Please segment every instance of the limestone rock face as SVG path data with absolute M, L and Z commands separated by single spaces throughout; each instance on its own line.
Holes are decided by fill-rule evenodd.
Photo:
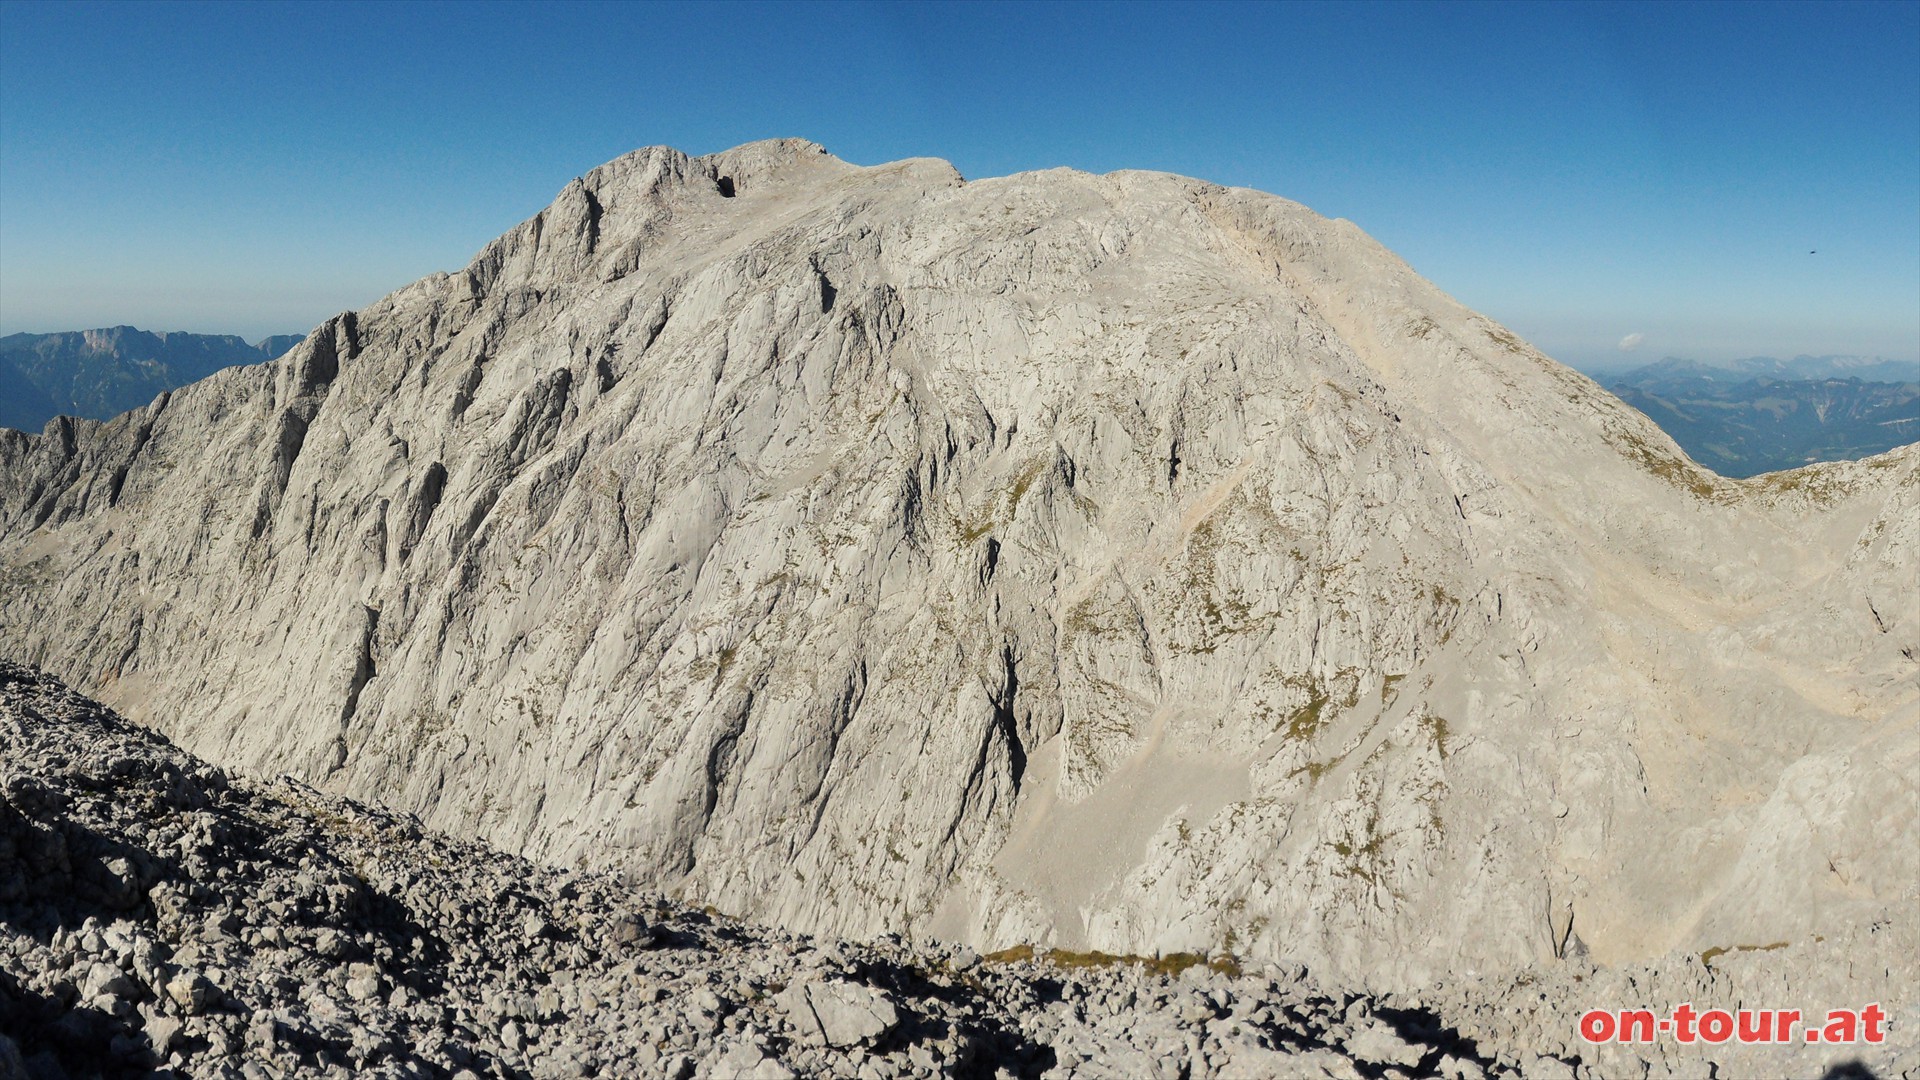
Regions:
M 654 147 L 595 169 L 469 264 L 326 323 L 280 361 L 221 373 L 108 423 L 60 420 L 37 436 L 0 430 L 0 637 L 6 647 L 226 767 L 293 776 L 546 861 L 609 869 L 723 910 L 814 931 L 932 933 L 991 947 L 1022 940 L 1118 953 L 1214 949 L 1416 984 L 1449 969 L 1494 973 L 1571 955 L 1612 962 L 1806 939 L 1915 913 L 1920 752 L 1920 450 L 1731 482 L 1696 467 L 1644 417 L 1437 290 L 1356 228 L 1272 196 L 1160 174 L 1045 172 L 969 183 L 937 160 L 855 168 L 806 143 L 780 140 L 699 159 Z

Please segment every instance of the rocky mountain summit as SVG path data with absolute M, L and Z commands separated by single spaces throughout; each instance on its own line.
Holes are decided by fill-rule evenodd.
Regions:
M 472 261 L 328 322 L 278 362 L 224 371 L 108 422 L 59 421 L 37 435 L 0 431 L 0 637 L 11 651 L 219 765 L 417 814 L 425 826 L 791 930 L 1118 954 L 1226 953 L 1406 992 L 1458 983 L 1806 948 L 1916 921 L 1920 806 L 1920 450 L 1735 482 L 1698 467 L 1641 414 L 1440 292 L 1355 227 L 1275 197 L 1162 174 L 1047 172 L 968 182 L 938 160 L 856 168 L 805 142 L 776 140 L 701 158 L 652 147 L 595 169 Z
M 916 948 L 893 936 L 858 945 L 758 928 L 624 885 L 608 874 L 561 872 L 423 830 L 415 820 L 327 795 L 288 777 L 261 784 L 230 777 L 32 670 L 0 661 L 0 1077 L 433 1077 L 1115 1077 L 1689 1076 L 1727 1067 L 1816 1073 L 1830 1064 L 1911 1076 L 1920 1064 L 1913 1042 L 1813 1053 L 1794 1046 L 1774 1056 L 1720 1047 L 1583 1048 L 1570 1043 L 1571 1015 L 1540 1009 L 1537 984 L 1466 987 L 1427 1001 L 1325 988 L 1296 968 L 1243 972 L 1229 960 L 1013 954 L 982 958 L 965 946 Z M 1585 965 L 1590 997 L 1628 994 L 1664 979 L 1645 970 L 1604 975 Z M 1676 987 L 1722 998 L 1740 992 L 1741 979 L 1691 964 Z

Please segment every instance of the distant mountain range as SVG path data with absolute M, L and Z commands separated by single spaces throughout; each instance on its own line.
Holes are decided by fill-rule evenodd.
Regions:
M 1789 360 L 1761 357 L 1714 364 L 1671 357 L 1612 378 L 1611 390 L 1655 421 L 1698 462 L 1725 476 L 1742 477 L 1799 467 L 1811 462 L 1862 458 L 1920 439 L 1920 363 L 1847 356 L 1799 357 Z
M 1771 357 L 1755 357 L 1717 362 L 1701 361 L 1669 356 L 1655 363 L 1612 376 L 1616 380 L 1636 384 L 1652 380 L 1682 377 L 1693 377 L 1720 382 L 1737 382 L 1760 378 L 1795 381 L 1857 378 L 1866 382 L 1920 382 L 1920 361 L 1905 361 L 1847 355 L 1799 356 L 1787 360 Z
M 225 367 L 257 363 L 278 357 L 302 340 L 304 335 L 273 335 L 252 344 L 237 336 L 143 331 L 128 325 L 108 328 L 43 334 L 19 333 L 0 338 L 0 426 L 38 432 L 55 415 L 72 415 L 104 420 L 148 403 L 158 394 L 191 383 Z

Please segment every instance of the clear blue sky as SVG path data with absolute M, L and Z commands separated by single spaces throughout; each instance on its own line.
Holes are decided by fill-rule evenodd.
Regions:
M 544 206 L 570 178 L 635 147 L 663 142 L 699 154 L 767 136 L 802 135 L 859 164 L 919 155 L 946 157 L 971 178 L 1053 166 L 1162 169 L 1272 191 L 1359 224 L 1444 288 L 1565 360 L 1590 367 L 1675 354 L 1706 358 L 1840 352 L 1920 359 L 1920 4 L 1688 5 L 796 5 L 792 6 L 40 4 L 0 2 L 0 332 L 116 324 L 248 334 L 301 330 L 435 270 L 459 267 L 488 240 Z

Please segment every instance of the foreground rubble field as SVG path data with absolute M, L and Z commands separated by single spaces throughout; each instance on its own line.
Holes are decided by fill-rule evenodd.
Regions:
M 1568 1044 L 1573 1022 L 1524 1025 L 1511 990 L 1472 1017 L 1472 1037 L 1446 1017 L 1457 1008 L 1316 988 L 1302 969 L 1241 971 L 1232 960 L 1174 956 L 1152 962 L 1017 950 L 983 959 L 964 947 L 916 946 L 891 937 L 854 945 L 756 927 L 626 887 L 609 876 L 558 871 L 423 831 L 413 820 L 327 796 L 287 779 L 258 785 L 228 776 L 35 671 L 0 663 L 0 1076 L 486 1076 L 843 1077 L 1613 1076 Z M 1697 1074 L 1697 1063 L 1632 1058 L 1618 1074 Z

